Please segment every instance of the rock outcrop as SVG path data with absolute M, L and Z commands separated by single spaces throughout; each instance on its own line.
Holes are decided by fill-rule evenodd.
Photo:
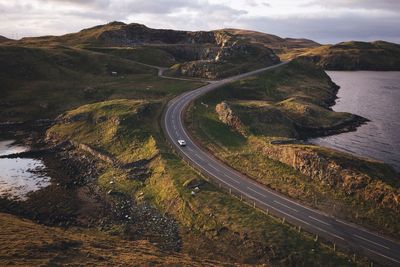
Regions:
M 400 189 L 392 186 L 386 183 L 378 178 L 374 178 L 369 175 L 354 168 L 349 164 L 345 164 L 336 160 L 333 158 L 303 146 L 283 145 L 265 145 L 255 144 L 258 150 L 271 159 L 276 160 L 292 167 L 311 179 L 319 183 L 330 186 L 339 190 L 343 190 L 347 195 L 356 195 L 366 201 L 370 201 L 384 208 L 391 209 L 400 213 Z
M 226 124 L 245 136 L 246 134 L 245 129 L 244 131 L 243 126 L 238 116 L 234 114 L 234 112 L 231 108 L 227 102 L 224 101 L 219 104 L 216 105 L 216 111 L 220 120 L 225 124 Z

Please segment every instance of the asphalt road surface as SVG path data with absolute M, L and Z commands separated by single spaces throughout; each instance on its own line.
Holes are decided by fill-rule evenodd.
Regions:
M 197 145 L 188 134 L 183 124 L 184 112 L 189 103 L 202 95 L 223 85 L 258 73 L 276 68 L 287 63 L 282 63 L 275 65 L 213 82 L 192 91 L 183 93 L 169 102 L 164 112 L 162 120 L 162 127 L 167 138 L 177 152 L 196 169 L 216 183 L 238 196 L 242 196 L 246 201 L 255 206 L 283 219 L 288 222 L 334 243 L 339 246 L 348 248 L 357 255 L 363 254 L 374 261 L 387 266 L 400 266 L 400 244 L 391 239 L 366 230 L 359 226 L 336 219 L 316 210 L 307 207 L 287 197 L 270 190 L 231 168 Z M 184 139 L 188 145 L 182 147 L 177 143 L 177 139 Z

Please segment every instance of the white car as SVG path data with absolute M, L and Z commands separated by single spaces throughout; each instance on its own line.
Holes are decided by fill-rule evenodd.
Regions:
M 185 140 L 180 139 L 180 140 L 177 141 L 180 146 L 186 146 L 186 144 Z

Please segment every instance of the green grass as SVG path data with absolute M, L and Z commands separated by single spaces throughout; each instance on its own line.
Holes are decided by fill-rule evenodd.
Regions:
M 65 111 L 85 104 L 112 99 L 124 98 L 165 100 L 186 90 L 196 88 L 202 84 L 198 82 L 169 80 L 157 77 L 157 70 L 140 65 L 131 61 L 108 55 L 74 48 L 67 48 L 63 47 L 49 48 L 7 47 L 0 45 L 0 79 L 2 83 L 2 98 L 0 102 L 0 121 L 15 121 L 45 118 L 53 118 Z M 117 71 L 119 76 L 112 76 L 110 71 Z
M 352 41 L 350 42 L 344 42 L 333 45 L 324 45 L 316 48 L 288 49 L 280 54 L 281 59 L 289 59 L 297 57 L 301 57 L 307 60 L 315 63 L 325 69 L 332 70 L 400 70 L 400 62 L 398 59 L 400 55 L 400 45 L 382 41 L 370 42 L 360 42 Z
M 176 63 L 173 57 L 167 52 L 161 49 L 153 47 L 148 47 L 144 46 L 142 47 L 137 47 L 129 48 L 117 47 L 113 48 L 107 47 L 101 48 L 103 47 L 87 47 L 86 49 L 98 52 L 104 53 L 131 60 L 136 61 L 147 64 L 164 67 L 169 67 Z
M 330 82 L 321 71 L 305 63 L 295 62 L 276 71 L 270 72 L 225 86 L 196 100 L 189 110 L 187 120 L 191 132 L 214 154 L 230 165 L 261 183 L 271 188 L 332 215 L 375 229 L 397 237 L 400 230 L 398 222 L 399 212 L 395 205 L 379 200 L 378 195 L 389 199 L 390 194 L 399 195 L 400 184 L 397 173 L 387 165 L 376 161 L 363 159 L 329 149 L 304 145 L 285 145 L 275 146 L 268 143 L 273 140 L 299 136 L 297 132 L 300 126 L 313 127 L 328 127 L 347 117 L 351 114 L 333 112 L 324 107 L 330 95 L 329 88 Z M 315 168 L 323 168 L 319 164 L 326 162 L 358 174 L 349 181 L 345 180 L 346 177 L 336 177 L 334 173 L 329 180 L 320 179 L 318 175 L 312 176 L 312 172 L 303 174 L 294 161 L 304 160 L 304 164 L 315 164 Z M 248 135 L 244 136 L 219 120 L 215 108 L 216 104 L 227 100 Z M 306 81 L 311 83 L 307 87 L 303 87 Z M 310 75 L 305 74 L 310 67 Z M 313 161 L 317 157 L 319 161 Z M 297 166 L 297 170 L 292 167 Z
M 179 158 L 170 151 L 155 121 L 159 116 L 161 110 L 156 102 L 121 99 L 85 105 L 65 113 L 62 117 L 69 123 L 60 123 L 54 126 L 48 131 L 48 135 L 58 135 L 61 140 L 69 139 L 79 143 L 85 143 L 115 157 L 124 163 L 150 158 L 156 154 L 160 154 L 147 166 L 150 176 L 144 181 L 130 179 L 127 170 L 106 164 L 104 173 L 98 178 L 97 184 L 106 191 L 111 190 L 122 194 L 153 203 L 161 210 L 175 217 L 182 227 L 183 251 L 199 257 L 219 259 L 226 262 L 253 263 L 269 262 L 277 266 L 297 265 L 308 266 L 319 266 L 323 264 L 329 266 L 354 266 L 341 254 L 334 254 L 332 250 L 314 241 L 311 236 L 300 234 L 294 229 L 252 208 L 207 182 L 203 183 L 195 196 L 190 195 L 193 189 L 187 187 L 190 181 L 203 179 Z M 233 140 L 232 145 L 243 140 Z M 216 133 L 221 128 L 216 127 Z
M 299 61 L 293 61 L 287 65 L 276 70 L 273 70 L 257 76 L 247 78 L 225 86 L 212 93 L 206 95 L 198 101 L 196 106 L 204 110 L 204 108 L 199 106 L 201 101 L 211 106 L 204 117 L 212 118 L 216 104 L 226 100 L 234 112 L 238 115 L 244 125 L 246 131 L 250 134 L 272 138 L 302 138 L 326 130 L 336 129 L 352 120 L 358 119 L 348 113 L 331 111 L 328 107 L 335 97 L 336 89 L 329 77 L 320 69 L 308 63 Z M 212 123 L 210 119 L 203 122 Z

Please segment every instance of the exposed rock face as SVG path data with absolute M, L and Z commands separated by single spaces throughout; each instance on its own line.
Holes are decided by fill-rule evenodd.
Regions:
M 231 108 L 227 102 L 224 101 L 219 104 L 216 105 L 216 111 L 218 115 L 220 120 L 224 123 L 228 125 L 240 133 L 244 135 L 246 135 L 245 130 L 244 130 L 241 122 L 238 116 L 236 116 Z
M 354 169 L 349 166 L 345 166 L 336 161 L 313 150 L 308 149 L 304 147 L 300 147 L 281 145 L 263 145 L 255 144 L 257 149 L 273 160 L 277 160 L 294 168 L 317 182 L 345 191 L 349 195 L 355 194 L 365 200 L 371 201 L 382 207 L 391 209 L 396 211 L 400 211 L 400 190 L 389 185 L 380 180 L 372 178 L 366 174 Z
M 109 29 L 102 32 L 97 36 L 93 42 L 101 46 L 143 46 L 152 45 L 169 53 L 174 57 L 176 62 L 181 62 L 173 70 L 175 74 L 180 75 L 193 76 L 213 79 L 239 73 L 258 66 L 267 66 L 278 63 L 279 59 L 270 48 L 258 43 L 253 43 L 246 39 L 237 38 L 236 36 L 224 30 L 191 32 L 159 29 L 152 29 L 140 24 L 131 24 L 127 25 L 118 23 L 114 25 L 108 24 Z M 230 73 L 227 69 L 234 69 Z M 93 28 L 84 31 L 93 31 Z

